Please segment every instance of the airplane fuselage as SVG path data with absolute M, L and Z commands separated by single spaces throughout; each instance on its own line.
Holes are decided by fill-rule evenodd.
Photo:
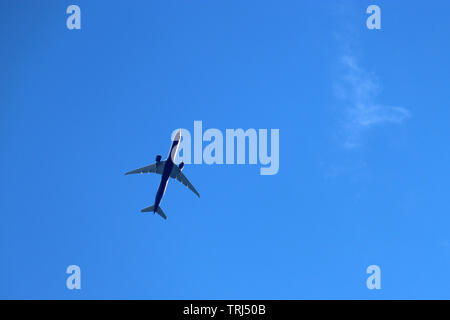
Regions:
M 158 213 L 163 219 L 167 219 L 167 217 L 160 206 L 160 204 L 164 195 L 168 184 L 169 178 L 171 178 L 178 181 L 188 188 L 199 197 L 201 197 L 199 193 L 182 172 L 185 163 L 181 162 L 178 166 L 175 162 L 181 139 L 181 130 L 178 130 L 173 139 L 167 159 L 161 162 L 161 155 L 156 155 L 156 163 L 130 171 L 126 172 L 125 175 L 133 174 L 154 173 L 161 175 L 161 180 L 158 189 L 156 193 L 154 205 L 149 206 L 141 210 L 141 212 L 149 212 Z
M 156 194 L 154 208 L 154 214 L 158 208 L 164 194 L 166 190 L 169 179 L 174 165 L 174 161 L 176 156 L 179 144 L 180 139 L 180 135 L 181 134 L 177 133 L 171 146 L 170 151 L 165 163 L 161 179 L 161 181 Z

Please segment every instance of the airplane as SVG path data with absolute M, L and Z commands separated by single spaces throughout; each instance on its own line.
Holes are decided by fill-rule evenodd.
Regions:
M 141 173 L 156 173 L 161 175 L 161 181 L 156 194 L 154 205 L 148 207 L 141 210 L 141 212 L 149 212 L 158 213 L 162 218 L 167 219 L 167 217 L 159 205 L 166 190 L 169 179 L 170 178 L 176 179 L 192 191 L 200 198 L 200 195 L 182 172 L 185 163 L 181 162 L 178 166 L 174 163 L 175 158 L 176 158 L 180 140 L 181 140 L 181 130 L 179 130 L 174 137 L 169 154 L 166 160 L 161 161 L 161 155 L 156 155 L 156 163 L 125 173 L 125 175 Z

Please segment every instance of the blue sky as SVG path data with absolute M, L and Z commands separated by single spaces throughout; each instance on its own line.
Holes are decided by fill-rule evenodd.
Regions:
M 0 298 L 115 299 L 386 299 L 449 298 L 450 270 L 449 142 L 450 130 L 449 53 L 450 3 L 443 1 L 236 1 L 75 1 L 5 1 L 1 2 L 0 55 L 1 155 Z M 138 212 L 153 203 L 160 177 L 155 175 L 123 176 L 124 172 L 152 163 L 157 154 L 167 155 L 172 130 L 180 127 L 192 130 L 194 120 L 202 120 L 204 128 L 280 129 L 280 169 L 277 175 L 261 176 L 257 165 L 189 165 L 183 170 L 202 195 L 200 199 L 176 181 L 171 181 L 161 204 L 169 220 Z M 381 6 L 382 30 L 367 30 L 365 8 L 371 4 Z M 81 6 L 82 30 L 66 29 L 66 7 L 72 3 Z M 82 290 L 66 290 L 66 268 L 73 263 L 81 267 Z M 366 268 L 373 263 L 381 268 L 381 290 L 366 289 Z

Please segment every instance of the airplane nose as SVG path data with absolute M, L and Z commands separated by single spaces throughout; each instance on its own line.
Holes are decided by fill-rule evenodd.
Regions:
M 179 130 L 176 134 L 174 138 L 174 141 L 180 141 L 181 137 L 181 130 Z

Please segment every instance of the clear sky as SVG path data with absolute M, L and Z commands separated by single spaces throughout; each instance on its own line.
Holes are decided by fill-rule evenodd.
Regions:
M 449 203 L 450 71 L 450 1 L 323 0 L 319 1 L 214 0 L 164 1 L 54 1 L 1 1 L 0 16 L 1 197 L 0 206 L 0 298 L 237 299 L 339 299 L 450 298 L 450 207 Z M 124 172 L 153 163 L 157 154 L 167 156 L 172 130 L 181 127 L 192 131 L 194 120 L 202 120 L 204 128 L 280 129 L 280 169 L 277 175 L 261 176 L 259 165 L 186 165 L 184 172 L 201 194 L 200 199 L 178 182 L 171 180 L 161 204 L 169 220 L 138 211 L 153 204 L 160 177 L 155 175 L 124 176 Z M 81 291 L 66 289 L 66 267 L 73 264 L 81 266 Z M 81 30 L 66 29 L 66 7 L 72 3 L 81 7 Z M 381 30 L 366 29 L 366 8 L 372 3 L 381 7 Z M 366 269 L 370 265 L 381 266 L 381 290 L 366 289 Z

